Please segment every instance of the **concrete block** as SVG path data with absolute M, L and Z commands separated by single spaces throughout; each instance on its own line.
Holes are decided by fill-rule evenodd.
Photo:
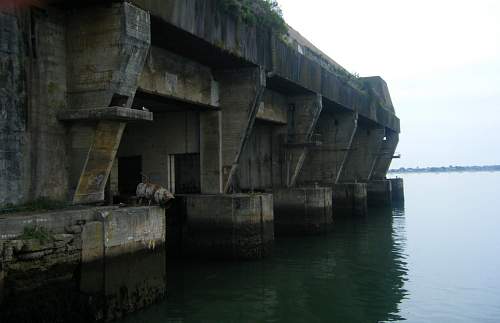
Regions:
M 284 188 L 273 191 L 274 200 L 275 228 L 278 235 L 283 234 L 313 234 L 327 232 L 332 228 L 333 224 L 332 201 L 332 188 Z
M 80 288 L 81 292 L 88 294 L 94 294 L 99 293 L 102 289 L 102 285 L 104 281 L 104 275 L 103 271 L 104 265 L 104 247 L 103 224 L 100 222 L 90 222 L 83 227 L 81 239 L 82 241 L 82 249 L 81 260 L 82 264 L 81 269 Z
M 367 184 L 367 188 L 368 206 L 371 207 L 386 207 L 392 205 L 392 199 L 391 180 L 377 180 L 375 181 L 371 181 Z
M 135 207 L 114 209 L 109 211 L 104 211 L 100 214 L 103 224 L 105 256 L 107 258 L 140 251 L 145 250 L 151 250 L 162 247 L 165 243 L 166 233 L 165 209 L 156 206 L 150 207 Z
M 206 195 L 184 196 L 185 206 L 186 222 L 183 234 L 183 255 L 214 258 L 241 259 L 261 258 L 269 253 L 274 240 L 273 213 L 273 197 L 268 194 L 244 194 L 224 195 Z
M 363 216 L 367 214 L 367 187 L 366 183 L 345 183 L 334 185 L 333 190 L 333 210 L 334 216 Z
M 404 202 L 404 182 L 402 178 L 395 178 L 393 179 L 389 179 L 391 183 L 392 197 L 392 201 L 395 202 L 400 202 L 398 203 Z

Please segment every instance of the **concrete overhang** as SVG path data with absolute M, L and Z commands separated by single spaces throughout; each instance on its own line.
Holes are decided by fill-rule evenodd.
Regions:
M 103 108 L 78 109 L 62 111 L 58 115 L 58 120 L 68 122 L 81 121 L 97 121 L 106 120 L 130 122 L 145 121 L 153 121 L 153 114 L 152 112 L 120 107 L 107 107 Z

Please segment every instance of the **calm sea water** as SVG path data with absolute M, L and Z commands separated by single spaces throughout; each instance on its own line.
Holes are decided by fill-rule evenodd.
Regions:
M 451 323 L 468 322 L 500 322 L 500 173 L 449 173 L 445 174 L 414 174 L 405 176 L 406 206 L 389 210 L 372 210 L 367 218 L 337 220 L 335 231 L 327 236 L 287 239 L 277 241 L 273 257 L 262 261 L 246 262 L 181 263 L 170 260 L 168 276 L 168 300 L 128 318 L 123 322 L 386 322 L 393 321 Z

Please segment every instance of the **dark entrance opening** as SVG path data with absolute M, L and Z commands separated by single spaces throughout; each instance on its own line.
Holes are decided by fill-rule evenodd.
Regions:
M 200 177 L 200 154 L 194 153 L 189 153 L 187 154 L 175 154 L 170 156 L 171 160 L 170 164 L 176 165 L 174 166 L 175 172 L 175 194 L 198 194 L 201 192 Z
M 120 196 L 131 196 L 135 195 L 137 186 L 142 180 L 142 156 L 134 156 L 130 157 L 120 157 L 118 161 L 118 185 Z

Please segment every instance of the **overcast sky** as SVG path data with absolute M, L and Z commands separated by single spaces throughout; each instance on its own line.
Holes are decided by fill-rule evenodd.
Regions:
M 402 154 L 402 159 L 394 161 L 392 167 L 500 164 L 500 0 L 328 0 L 279 0 L 287 22 L 322 50 L 347 69 L 363 76 L 381 75 L 388 84 L 397 113 L 401 120 L 402 132 L 398 152 Z

